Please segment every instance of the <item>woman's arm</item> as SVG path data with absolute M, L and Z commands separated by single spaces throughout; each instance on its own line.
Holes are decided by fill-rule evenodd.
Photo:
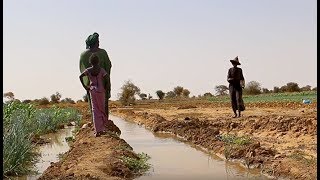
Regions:
M 83 77 L 86 76 L 85 72 L 81 73 L 81 75 L 79 77 L 81 83 L 84 88 L 84 90 L 85 88 L 88 92 L 90 88 L 84 84 Z

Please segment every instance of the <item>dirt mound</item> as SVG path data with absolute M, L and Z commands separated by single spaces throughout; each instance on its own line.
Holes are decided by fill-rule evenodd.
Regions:
M 107 130 L 114 133 L 107 133 L 99 137 L 95 137 L 93 127 L 91 120 L 90 111 L 88 111 L 88 106 L 84 103 L 74 105 L 83 113 L 83 120 L 82 124 L 85 125 L 76 133 L 75 141 L 71 145 L 69 151 L 65 153 L 59 162 L 53 163 L 46 169 L 39 179 L 41 180 L 58 179 L 64 180 L 71 179 L 109 179 L 119 180 L 122 179 L 132 179 L 137 175 L 123 162 L 122 158 L 125 157 L 137 158 L 137 154 L 134 153 L 131 146 L 118 136 L 121 132 L 119 128 L 112 121 L 108 121 Z

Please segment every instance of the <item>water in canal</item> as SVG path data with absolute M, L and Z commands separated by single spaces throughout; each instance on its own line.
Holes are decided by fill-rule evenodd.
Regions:
M 127 143 L 131 145 L 136 153 L 140 153 L 143 152 L 147 154 L 152 158 L 148 161 L 153 166 L 146 175 L 136 178 L 139 180 L 145 180 L 150 179 L 154 180 L 173 179 L 171 180 L 180 179 L 215 179 L 219 180 L 228 179 L 269 179 L 261 174 L 258 170 L 249 170 L 241 166 L 236 163 L 228 162 L 214 155 L 210 155 L 196 147 L 184 142 L 180 141 L 173 136 L 168 134 L 154 133 L 135 123 L 113 116 L 110 117 L 121 130 L 121 136 Z

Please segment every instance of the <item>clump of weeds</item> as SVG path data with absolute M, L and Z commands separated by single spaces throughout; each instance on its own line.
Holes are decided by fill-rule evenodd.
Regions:
M 122 161 L 124 162 L 126 166 L 136 174 L 142 174 L 146 172 L 150 169 L 151 166 L 152 165 L 147 162 L 151 157 L 148 155 L 144 153 L 138 153 L 138 157 L 125 157 L 127 156 L 122 157 Z

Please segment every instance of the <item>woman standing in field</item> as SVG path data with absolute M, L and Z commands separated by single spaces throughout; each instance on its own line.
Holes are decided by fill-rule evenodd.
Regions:
M 110 91 L 110 79 L 109 75 L 104 69 L 99 66 L 99 59 L 97 55 L 96 54 L 92 54 L 89 59 L 91 66 L 83 71 L 79 77 L 82 85 L 87 91 L 91 98 L 91 103 L 92 109 L 91 109 L 93 116 L 93 120 L 95 131 L 95 136 L 97 137 L 104 133 L 106 129 L 107 119 L 107 117 L 105 105 L 105 100 L 106 92 Z M 83 77 L 87 76 L 90 82 L 90 85 L 85 85 Z M 106 83 L 103 82 L 105 81 Z
M 244 103 L 242 97 L 242 88 L 244 88 L 244 79 L 242 71 L 242 69 L 237 67 L 237 65 L 241 65 L 239 62 L 238 57 L 238 56 L 234 59 L 229 61 L 232 63 L 233 67 L 229 69 L 228 73 L 227 80 L 229 83 L 229 92 L 231 100 L 231 103 L 234 114 L 233 118 L 236 118 L 237 116 L 236 110 L 237 111 L 238 109 L 238 117 L 242 116 L 241 115 L 241 111 L 244 111 L 245 109 Z

